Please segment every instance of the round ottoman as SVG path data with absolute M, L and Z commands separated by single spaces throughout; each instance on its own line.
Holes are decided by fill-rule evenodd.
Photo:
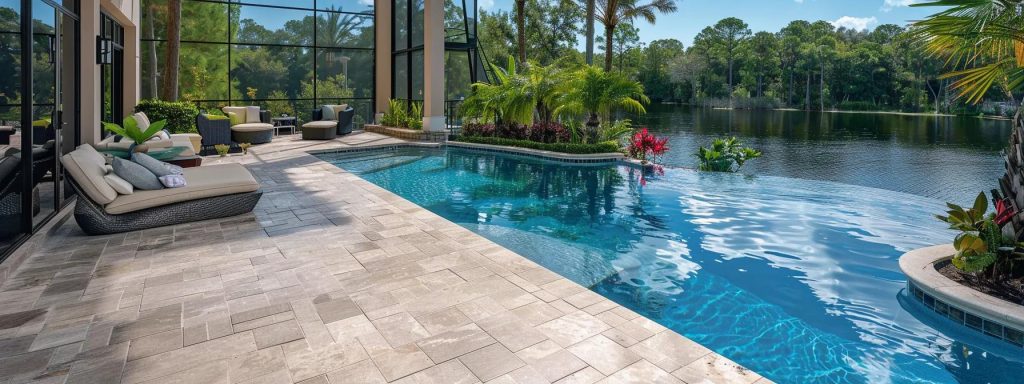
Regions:
M 238 124 L 231 127 L 232 135 L 232 140 L 236 143 L 241 143 L 260 144 L 272 142 L 274 130 L 273 125 L 266 123 L 244 123 L 242 124 Z
M 302 139 L 307 140 L 329 140 L 336 137 L 336 130 L 337 122 L 333 121 L 311 121 L 302 125 Z

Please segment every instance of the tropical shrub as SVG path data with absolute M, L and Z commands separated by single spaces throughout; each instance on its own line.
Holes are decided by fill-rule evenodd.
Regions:
M 151 121 L 166 120 L 166 128 L 172 133 L 196 133 L 196 117 L 199 113 L 198 109 L 194 104 L 186 102 L 170 102 L 153 99 L 141 100 L 135 108 L 135 112 L 144 112 Z
M 406 117 L 405 124 L 401 127 L 418 130 L 422 129 L 423 115 L 423 104 L 420 102 L 412 102 L 410 105 L 409 111 Z
M 956 268 L 963 272 L 973 274 L 983 278 L 993 279 L 1013 273 L 1016 262 L 1022 259 L 1020 254 L 1013 252 L 1016 243 L 1012 236 L 1003 235 L 1002 228 L 1014 214 L 1010 210 L 1009 205 L 997 199 L 996 212 L 987 214 L 988 202 L 984 193 L 979 193 L 972 206 L 968 209 L 952 203 L 947 203 L 948 210 L 946 216 L 936 215 L 938 219 L 949 224 L 951 229 L 958 231 L 953 243 L 956 252 L 951 261 Z
M 381 121 L 384 126 L 395 127 L 402 127 L 408 123 L 408 115 L 405 101 L 396 99 L 391 99 L 389 102 L 389 107 L 387 111 L 385 111 Z
M 572 133 L 561 124 L 556 122 L 536 122 L 528 128 L 528 139 L 533 141 L 545 143 L 566 142 L 570 142 Z
M 495 125 L 487 123 L 468 123 L 463 125 L 461 133 L 462 136 L 487 137 L 495 137 Z
M 158 132 L 164 128 L 166 124 L 166 120 L 155 121 L 144 131 L 140 130 L 134 117 L 128 116 L 123 119 L 123 126 L 107 122 L 102 122 L 103 127 L 107 130 L 117 135 L 130 139 L 136 144 L 143 144 Z
M 509 123 L 517 123 L 523 125 L 531 125 L 537 117 L 543 122 L 550 122 L 554 115 L 552 104 L 557 86 L 562 80 L 564 73 L 554 65 L 542 66 L 536 63 L 529 63 L 519 70 L 513 58 L 509 57 L 505 69 L 493 64 L 494 83 L 476 83 L 471 86 L 471 91 L 460 107 L 459 113 L 464 118 L 480 122 Z
M 667 144 L 668 138 L 659 138 L 649 132 L 646 128 L 642 128 L 639 132 L 635 133 L 632 137 L 627 148 L 627 152 L 629 156 L 635 159 L 641 160 L 642 163 L 652 162 L 656 162 L 657 157 L 665 153 L 668 148 Z
M 593 66 L 584 66 L 561 82 L 552 99 L 557 106 L 553 111 L 556 116 L 567 118 L 585 117 L 585 131 L 582 139 L 588 142 L 595 142 L 599 140 L 599 130 L 601 121 L 610 121 L 612 111 L 618 108 L 632 113 L 643 114 L 647 112 L 643 105 L 651 102 L 645 94 L 643 85 L 628 78 L 620 72 L 607 72 Z
M 542 143 L 529 140 L 520 140 L 495 137 L 465 136 L 460 136 L 457 141 L 473 143 L 496 145 L 516 147 L 534 149 L 561 153 L 576 154 L 613 153 L 620 151 L 620 145 L 616 142 L 604 142 L 588 144 L 580 143 Z
M 699 161 L 698 169 L 702 171 L 725 172 L 736 172 L 748 161 L 760 157 L 762 153 L 751 148 L 743 147 L 736 137 L 732 137 L 727 139 L 715 139 L 708 148 L 700 146 L 696 155 Z

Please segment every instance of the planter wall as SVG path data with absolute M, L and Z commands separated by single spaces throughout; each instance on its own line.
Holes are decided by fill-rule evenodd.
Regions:
M 908 291 L 911 297 L 938 314 L 966 327 L 1004 341 L 1018 347 L 1024 347 L 1024 307 L 983 293 L 954 281 L 944 276 L 936 270 L 935 263 L 950 260 L 955 251 L 951 244 L 916 249 L 901 256 L 899 263 L 901 269 L 908 279 Z
M 367 132 L 372 132 L 382 134 L 393 137 L 408 140 L 434 142 L 443 142 L 447 141 L 448 131 L 432 131 L 416 130 L 401 128 L 389 127 L 378 125 L 367 124 L 362 128 Z

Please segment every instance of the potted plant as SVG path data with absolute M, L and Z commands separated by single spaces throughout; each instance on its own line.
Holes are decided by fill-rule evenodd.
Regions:
M 131 152 L 139 152 L 143 153 L 147 152 L 149 148 L 146 142 L 158 132 L 164 128 L 166 124 L 166 120 L 162 120 L 154 122 L 144 131 L 140 130 L 137 122 L 132 116 L 128 116 L 123 121 L 123 126 L 114 123 L 102 122 L 103 128 L 117 135 L 133 140 L 133 143 L 129 150 Z
M 251 143 L 240 143 L 239 146 L 243 152 L 243 155 L 246 155 L 248 152 L 248 150 L 251 145 Z
M 213 146 L 220 157 L 226 157 L 230 149 L 230 146 L 223 144 L 217 144 Z

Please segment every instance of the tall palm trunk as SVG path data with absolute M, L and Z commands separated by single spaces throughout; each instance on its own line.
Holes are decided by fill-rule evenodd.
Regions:
M 595 18 L 596 9 L 595 0 L 586 0 L 586 32 L 586 52 L 585 56 L 587 65 L 593 65 L 594 48 Z
M 586 138 L 587 142 L 592 143 L 596 143 L 598 138 L 598 134 L 600 125 L 599 115 L 595 112 L 591 112 L 586 123 L 585 122 L 586 130 Z
M 821 63 L 821 73 L 819 81 L 819 95 L 820 107 L 821 111 L 825 111 L 824 104 L 824 60 Z
M 516 21 L 517 29 L 518 51 L 518 59 L 521 64 L 526 64 L 526 59 L 525 46 L 526 42 L 525 19 L 525 10 L 526 0 L 516 0 Z
M 169 0 L 167 3 L 168 10 L 167 33 L 167 47 L 162 89 L 162 99 L 169 101 L 177 101 L 178 97 L 178 77 L 179 61 L 180 39 L 181 15 L 181 0 Z
M 811 109 L 810 105 L 811 101 L 810 96 L 811 71 L 811 70 L 806 71 L 805 94 L 805 110 L 809 110 Z
M 611 24 L 605 24 L 605 38 L 606 42 L 605 49 L 606 53 L 605 58 L 605 64 L 604 68 L 606 72 L 610 72 L 612 68 L 613 52 L 613 36 L 616 26 Z

